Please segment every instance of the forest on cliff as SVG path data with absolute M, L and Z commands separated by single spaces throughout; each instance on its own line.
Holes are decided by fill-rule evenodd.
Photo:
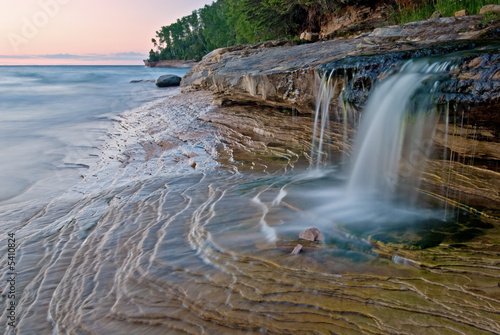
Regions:
M 436 11 L 445 16 L 452 16 L 456 11 L 465 9 L 470 14 L 477 14 L 480 8 L 487 4 L 498 3 L 498 0 L 380 0 L 376 1 L 362 0 L 217 0 L 211 4 L 199 9 L 167 26 L 162 26 L 157 32 L 152 41 L 154 48 L 149 51 L 149 61 L 168 60 L 200 60 L 204 55 L 217 48 L 276 39 L 297 39 L 301 32 L 307 31 L 312 33 L 319 32 L 323 24 L 341 13 L 346 7 L 360 5 L 374 8 L 384 6 L 388 9 L 390 14 L 386 19 L 387 24 L 399 24 L 428 18 Z

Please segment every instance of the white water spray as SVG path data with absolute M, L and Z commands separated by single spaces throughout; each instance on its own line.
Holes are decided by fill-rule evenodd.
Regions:
M 325 132 L 329 130 L 328 126 L 330 118 L 329 107 L 335 91 L 337 83 L 336 79 L 332 85 L 332 76 L 334 71 L 332 71 L 328 74 L 324 74 L 321 78 L 321 82 L 316 101 L 315 120 L 314 124 L 312 142 L 310 160 L 310 166 L 318 168 L 320 167 L 324 156 L 323 147 Z
M 430 63 L 426 61 L 408 61 L 399 72 L 386 79 L 374 91 L 367 103 L 358 133 L 355 145 L 353 168 L 347 186 L 348 194 L 354 196 L 361 194 L 365 196 L 389 196 L 403 179 L 405 184 L 415 185 L 419 181 L 427 158 L 432 147 L 432 139 L 436 125 L 436 114 L 432 105 L 432 94 L 438 80 L 436 75 L 445 71 L 450 67 L 450 62 L 440 63 Z

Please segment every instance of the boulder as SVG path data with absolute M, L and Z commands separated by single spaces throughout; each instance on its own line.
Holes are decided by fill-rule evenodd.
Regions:
M 319 34 L 317 33 L 308 32 L 304 32 L 300 35 L 300 39 L 312 42 L 314 42 L 318 41 L 319 37 Z
M 310 227 L 312 228 L 309 228 L 299 234 L 299 238 L 311 241 L 324 241 L 324 237 L 322 233 L 320 232 L 318 228 L 314 227 Z
M 488 14 L 500 14 L 500 5 L 490 4 L 491 5 L 486 5 L 481 8 L 479 14 L 483 15 Z
M 468 11 L 464 9 L 465 10 L 462 10 L 455 12 L 454 16 L 456 17 L 467 16 L 469 15 Z
M 155 83 L 158 87 L 164 87 L 179 86 L 182 78 L 178 76 L 170 74 L 166 75 L 163 75 L 158 78 Z

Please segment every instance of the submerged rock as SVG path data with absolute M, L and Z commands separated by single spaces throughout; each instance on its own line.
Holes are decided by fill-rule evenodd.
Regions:
M 158 87 L 164 87 L 179 86 L 182 78 L 178 76 L 170 74 L 166 75 L 163 75 L 158 78 L 155 83 Z
M 320 232 L 318 228 L 314 227 L 310 227 L 312 228 L 309 228 L 299 234 L 299 238 L 311 241 L 324 241 L 324 237 L 322 233 Z
M 298 244 L 293 250 L 291 253 L 293 255 L 297 255 L 301 250 L 303 246 L 300 244 Z
M 130 83 L 135 83 L 150 82 L 155 82 L 155 80 L 149 79 L 142 79 L 138 80 L 131 80 Z

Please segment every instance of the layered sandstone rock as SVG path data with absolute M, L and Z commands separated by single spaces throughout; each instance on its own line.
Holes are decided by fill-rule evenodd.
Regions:
M 497 182 L 500 178 L 500 46 L 500 20 L 487 23 L 482 16 L 466 16 L 462 17 L 438 18 L 408 24 L 374 29 L 371 33 L 352 38 L 297 45 L 280 42 L 269 42 L 248 46 L 216 50 L 208 55 L 183 78 L 181 85 L 184 90 L 206 89 L 212 91 L 219 105 L 262 105 L 284 110 L 294 110 L 303 115 L 314 112 L 321 75 L 327 73 L 337 84 L 330 109 L 340 116 L 345 108 L 356 113 L 362 113 L 368 97 L 376 82 L 398 70 L 407 60 L 424 57 L 451 62 L 454 69 L 441 79 L 435 90 L 440 92 L 434 102 L 442 116 L 434 139 L 435 148 L 421 187 L 436 196 L 459 202 L 469 199 L 469 204 L 481 209 L 486 215 L 500 217 L 500 201 Z M 305 137 L 311 136 L 311 128 L 290 132 L 277 127 L 267 129 L 265 122 L 258 126 L 245 125 L 249 119 L 245 118 L 240 124 L 242 128 L 251 127 L 251 131 L 245 132 L 263 143 L 288 143 L 304 148 L 294 152 L 307 152 Z M 351 143 L 345 142 L 337 123 L 332 119 L 330 152 L 332 156 L 349 154 Z M 216 121 L 231 127 L 230 122 L 225 119 Z M 260 109 L 252 107 L 246 114 L 256 113 Z M 282 133 L 286 133 L 286 140 L 280 140 Z
M 366 84 L 362 86 L 367 94 L 374 78 L 397 65 L 400 61 L 419 57 L 453 53 L 458 51 L 472 49 L 479 45 L 497 40 L 500 35 L 500 21 L 485 25 L 481 16 L 471 17 L 441 18 L 407 24 L 402 26 L 390 26 L 373 30 L 370 34 L 364 34 L 353 38 L 298 45 L 273 42 L 215 50 L 209 54 L 184 77 L 181 86 L 185 89 L 207 89 L 214 92 L 220 104 L 231 102 L 243 103 L 254 102 L 272 106 L 297 108 L 301 112 L 312 112 L 315 104 L 315 94 L 318 83 L 318 73 L 342 67 L 344 73 L 355 73 L 370 77 Z M 462 87 L 461 94 L 475 95 L 474 87 Z M 494 91 L 485 100 L 498 99 L 500 92 Z M 498 44 L 487 53 L 498 54 Z M 494 79 L 496 88 L 497 77 L 493 73 L 489 79 Z M 356 104 L 362 105 L 365 99 L 359 98 Z M 355 75 L 353 80 L 361 80 L 359 75 Z

